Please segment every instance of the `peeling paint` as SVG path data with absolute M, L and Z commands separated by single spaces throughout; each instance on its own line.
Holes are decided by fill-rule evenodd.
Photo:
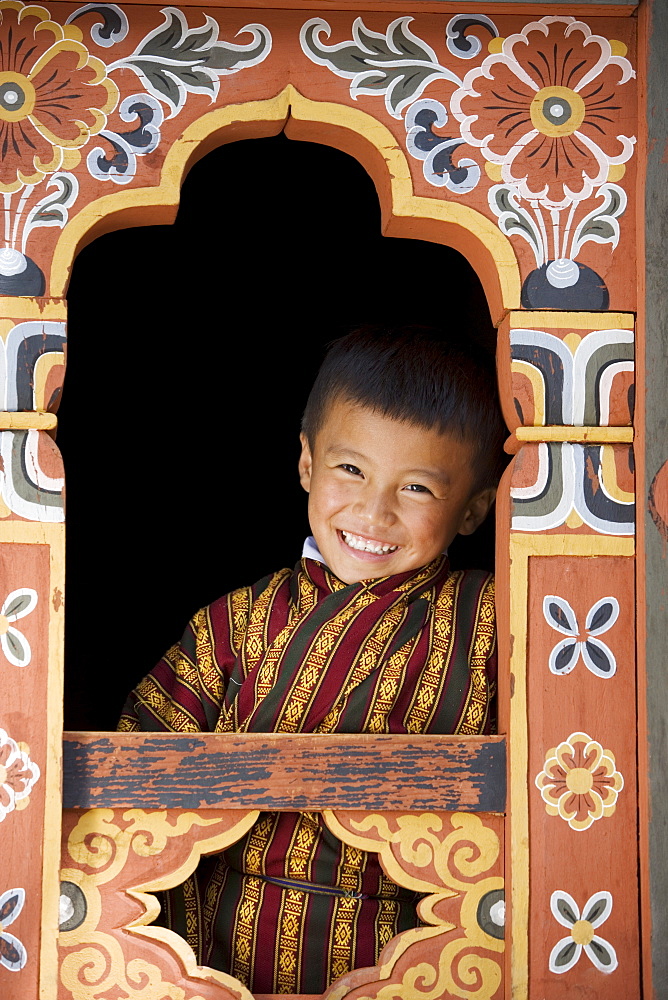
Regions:
M 484 738 L 384 736 L 367 738 L 286 736 L 271 739 L 213 735 L 199 738 L 147 735 L 128 744 L 126 735 L 85 738 L 66 737 L 64 744 L 64 808 L 257 808 L 265 810 L 380 809 L 386 810 L 435 808 L 501 812 L 505 809 L 505 741 L 502 737 Z

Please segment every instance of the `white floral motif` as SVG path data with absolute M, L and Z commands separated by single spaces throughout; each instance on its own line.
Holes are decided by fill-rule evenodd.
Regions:
M 569 929 L 569 935 L 559 940 L 550 953 L 549 964 L 550 971 L 557 974 L 568 972 L 579 960 L 583 950 L 596 968 L 600 971 L 608 973 L 617 968 L 618 962 L 614 946 L 594 932 L 608 918 L 612 910 L 612 895 L 606 891 L 597 892 L 589 898 L 582 910 L 582 915 L 574 899 L 566 892 L 557 889 L 551 896 L 551 911 L 558 923 Z
M 563 598 L 553 595 L 547 595 L 543 601 L 543 614 L 549 626 L 568 637 L 555 645 L 550 654 L 548 662 L 550 671 L 557 675 L 565 675 L 573 670 L 581 656 L 588 669 L 599 678 L 610 678 L 615 674 L 617 666 L 615 657 L 609 647 L 597 637 L 611 628 L 617 620 L 619 613 L 619 604 L 615 597 L 605 597 L 596 602 L 588 612 L 582 638 L 576 615 L 568 602 Z
M 11 888 L 0 895 L 0 965 L 11 971 L 18 972 L 24 967 L 27 961 L 27 951 L 22 942 L 15 936 L 7 932 L 5 928 L 10 924 L 14 922 L 21 912 L 25 901 L 25 890 L 21 888 Z
M 29 757 L 29 749 L 23 744 L 19 745 L 2 729 L 0 729 L 0 823 L 4 820 L 9 813 L 16 809 L 22 809 L 28 804 L 29 796 L 40 775 L 39 766 Z
M 28 588 L 22 588 L 11 592 L 5 600 L 0 611 L 0 646 L 8 661 L 16 666 L 25 666 L 30 663 L 32 654 L 29 642 L 22 633 L 11 624 L 29 614 L 37 604 L 38 596 L 35 590 Z

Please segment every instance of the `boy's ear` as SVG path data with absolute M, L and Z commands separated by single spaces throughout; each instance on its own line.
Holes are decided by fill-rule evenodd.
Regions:
M 472 534 L 485 519 L 496 497 L 496 488 L 492 487 L 480 491 L 473 496 L 469 502 L 458 531 L 461 535 L 467 535 Z
M 310 492 L 310 486 L 312 467 L 312 457 L 310 447 L 306 435 L 301 432 L 300 439 L 302 448 L 298 464 L 299 476 L 301 484 L 306 492 Z

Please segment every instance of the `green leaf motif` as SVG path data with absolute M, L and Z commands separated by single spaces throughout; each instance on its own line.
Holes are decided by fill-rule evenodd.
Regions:
M 615 235 L 615 230 L 612 224 L 604 218 L 598 218 L 590 221 L 580 232 L 580 237 L 587 237 L 598 242 L 605 242 L 612 241 Z
M 440 64 L 434 50 L 410 31 L 408 27 L 413 18 L 409 16 L 402 16 L 391 22 L 384 34 L 367 28 L 360 17 L 354 21 L 351 40 L 330 45 L 324 43 L 321 36 L 330 37 L 331 29 L 327 21 L 320 17 L 313 17 L 302 26 L 300 40 L 303 52 L 314 63 L 325 66 L 337 75 L 350 80 L 350 96 L 356 100 L 359 95 L 384 96 L 387 111 L 394 118 L 401 119 L 403 110 L 416 100 L 432 80 L 443 79 L 461 87 L 462 81 L 454 73 Z
M 17 639 L 16 635 L 8 631 L 5 635 L 5 639 L 9 648 L 15 659 L 22 664 L 26 659 L 26 651 L 22 643 Z
M 0 611 L 1 615 L 11 620 L 21 618 L 30 613 L 37 604 L 38 596 L 35 590 L 28 588 L 21 588 L 8 594 L 4 602 Z
M 69 219 L 69 210 L 76 201 L 79 191 L 79 184 L 77 178 L 71 173 L 62 172 L 53 175 L 47 185 L 47 189 L 56 188 L 55 192 L 51 192 L 40 199 L 29 212 L 23 231 L 23 243 L 22 248 L 24 253 L 29 234 L 34 228 L 51 227 L 63 228 Z
M 164 23 L 145 36 L 131 54 L 110 65 L 107 72 L 123 68 L 132 70 L 150 93 L 170 107 L 170 117 L 177 115 L 183 107 L 189 93 L 208 93 L 213 101 L 218 95 L 221 75 L 236 73 L 243 68 L 259 64 L 270 54 L 273 38 L 267 28 L 260 24 L 247 24 L 236 34 L 252 33 L 252 40 L 247 44 L 220 41 L 218 22 L 209 15 L 205 15 L 205 23 L 197 28 L 189 28 L 186 16 L 177 8 L 167 7 L 162 10 Z
M 546 260 L 541 234 L 536 224 L 529 214 L 519 205 L 520 197 L 518 191 L 511 185 L 496 185 L 489 190 L 489 205 L 498 218 L 498 225 L 502 232 L 509 236 L 513 234 L 520 236 L 532 247 L 536 261 L 536 266 L 540 267 Z
M 575 259 L 584 243 L 590 241 L 601 244 L 609 243 L 616 248 L 620 234 L 620 225 L 617 220 L 624 213 L 627 203 L 627 198 L 623 188 L 611 183 L 602 185 L 595 194 L 597 198 L 602 199 L 602 203 L 581 220 L 577 226 L 574 233 L 571 250 L 571 258 Z
M 30 594 L 23 594 L 13 599 L 3 613 L 7 617 L 15 615 L 29 607 L 32 599 Z

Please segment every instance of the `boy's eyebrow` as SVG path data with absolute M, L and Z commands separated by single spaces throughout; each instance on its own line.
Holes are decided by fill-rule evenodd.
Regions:
M 327 457 L 334 456 L 344 456 L 347 458 L 352 458 L 362 460 L 367 460 L 367 456 L 352 449 L 346 445 L 341 445 L 335 444 L 327 448 L 325 454 Z

